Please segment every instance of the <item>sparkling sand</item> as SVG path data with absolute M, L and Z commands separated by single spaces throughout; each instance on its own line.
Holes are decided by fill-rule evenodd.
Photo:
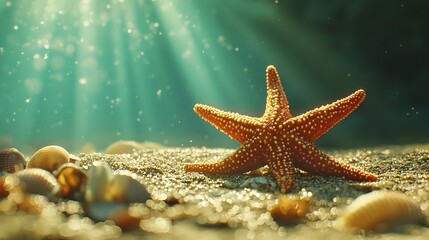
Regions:
M 204 240 L 219 239 L 348 239 L 358 236 L 379 239 L 429 239 L 429 229 L 423 226 L 401 226 L 400 231 L 387 233 L 361 232 L 356 234 L 335 230 L 332 226 L 336 218 L 341 215 L 345 207 L 359 196 L 374 190 L 384 189 L 400 191 L 416 200 L 426 216 L 429 216 L 429 145 L 408 145 L 326 152 L 336 158 L 379 176 L 379 181 L 367 183 L 359 183 L 336 177 L 309 175 L 303 172 L 298 173 L 296 183 L 288 196 L 309 200 L 309 209 L 306 215 L 287 224 L 274 220 L 269 211 L 275 204 L 280 194 L 273 178 L 265 170 L 233 176 L 218 176 L 184 172 L 183 164 L 191 162 L 219 161 L 233 151 L 228 149 L 184 148 L 171 148 L 149 149 L 128 154 L 79 154 L 81 160 L 78 164 L 86 168 L 94 161 L 105 161 L 115 170 L 128 170 L 136 173 L 153 198 L 144 203 L 130 204 L 129 213 L 142 219 L 130 230 L 121 229 L 112 221 L 96 222 L 85 216 L 82 205 L 78 201 L 64 200 L 54 203 L 42 199 L 43 210 L 39 213 L 17 210 L 13 203 L 5 199 L 0 202 L 0 239 L 118 239 L 193 239 L 204 238 Z

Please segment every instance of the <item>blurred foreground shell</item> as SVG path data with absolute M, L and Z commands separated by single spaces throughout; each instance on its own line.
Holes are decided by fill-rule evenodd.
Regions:
M 24 169 L 26 161 L 25 160 L 25 156 L 15 148 L 8 148 L 6 149 L 0 150 L 0 171 L 4 171 L 10 173 L 11 173 Z
M 44 169 L 27 169 L 11 174 L 6 175 L 2 178 L 1 183 L 3 189 L 8 192 L 20 191 L 26 194 L 37 194 L 45 196 L 51 199 L 55 199 L 58 196 L 60 188 L 58 183 L 54 176 L 49 172 Z
M 61 196 L 72 199 L 79 199 L 82 192 L 87 183 L 88 177 L 86 171 L 80 167 L 72 163 L 64 164 L 58 169 L 54 172 L 54 176 L 56 177 L 60 187 Z
M 120 171 L 118 175 L 113 173 L 110 167 L 107 163 L 97 161 L 93 163 L 94 164 L 88 168 L 88 181 L 85 193 L 85 200 L 87 203 L 100 202 L 115 202 L 128 203 L 139 202 L 144 203 L 150 196 L 144 185 L 139 182 L 136 178 L 136 175 L 131 172 L 125 171 Z
M 381 232 L 388 230 L 392 227 L 408 224 L 425 224 L 426 218 L 418 204 L 411 197 L 399 192 L 375 191 L 359 197 L 350 204 L 345 210 L 343 215 L 335 222 L 336 229 L 353 231 L 366 230 L 364 231 L 373 230 Z
M 114 176 L 109 185 L 108 190 L 106 193 L 106 199 L 109 201 L 128 203 L 143 203 L 150 198 L 150 196 L 146 189 L 144 185 L 139 182 L 136 178 L 135 174 L 127 171 L 123 171 L 115 175 Z
M 44 147 L 40 149 L 32 156 L 27 165 L 27 168 L 39 168 L 44 169 L 50 172 L 52 172 L 59 168 L 62 165 L 70 161 L 70 156 L 68 151 L 63 148 L 59 146 L 54 145 L 50 145 Z
M 280 195 L 277 201 L 277 203 L 270 211 L 271 216 L 278 222 L 285 224 L 294 224 L 303 218 L 308 211 L 310 206 L 309 199 L 304 199 L 297 197 L 289 197 L 286 195 Z
M 136 178 L 137 176 L 131 172 L 127 171 L 121 171 L 117 174 L 113 174 L 113 172 L 108 164 L 103 162 L 96 161 L 88 168 L 88 181 L 85 192 L 85 196 L 84 209 L 86 214 L 93 219 L 97 221 L 103 221 L 109 219 L 113 221 L 124 230 L 138 228 L 141 217 L 129 212 L 129 203 L 144 203 L 151 197 L 144 185 L 139 182 Z
M 105 196 L 110 182 L 113 178 L 113 173 L 109 165 L 103 162 L 96 161 L 91 164 L 88 170 L 88 182 L 86 187 L 85 196 L 85 202 L 90 203 L 100 201 L 105 201 Z

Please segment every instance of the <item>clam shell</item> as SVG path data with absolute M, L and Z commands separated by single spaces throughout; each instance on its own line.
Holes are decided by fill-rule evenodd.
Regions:
M 59 169 L 54 172 L 54 176 L 56 177 L 60 187 L 61 196 L 68 198 L 75 199 L 79 199 L 82 192 L 88 181 L 88 177 L 86 171 L 80 167 L 72 163 L 63 164 Z
M 46 196 L 50 199 L 54 199 L 59 195 L 60 187 L 55 177 L 49 172 L 45 170 L 41 169 L 33 168 L 35 169 L 27 169 L 11 174 L 11 177 L 16 177 L 19 183 L 18 185 L 21 191 L 28 194 L 37 194 Z
M 105 196 L 111 180 L 113 179 L 113 173 L 109 165 L 103 162 L 96 161 L 91 164 L 88 170 L 88 181 L 85 192 L 85 202 L 90 203 L 100 201 L 105 201 Z
M 359 197 L 350 204 L 334 224 L 337 229 L 354 231 L 365 230 L 363 231 L 373 230 L 381 232 L 388 230 L 392 226 L 396 226 L 406 224 L 425 224 L 426 218 L 418 204 L 411 197 L 399 192 L 379 191 L 375 191 Z
M 106 200 L 110 201 L 128 203 L 143 203 L 150 198 L 150 195 L 146 189 L 147 188 L 136 179 L 136 175 L 126 171 L 123 171 L 118 174 L 114 175 L 114 176 L 110 183 L 106 193 Z
M 27 165 L 27 168 L 39 168 L 44 169 L 50 172 L 52 172 L 59 168 L 62 165 L 70 161 L 70 156 L 68 151 L 63 148 L 59 146 L 54 145 L 50 145 L 44 147 L 40 149 L 32 156 Z
M 25 156 L 15 148 L 8 148 L 6 149 L 0 150 L 0 171 L 4 171 L 10 173 L 11 173 L 24 169 L 26 161 L 25 160 Z

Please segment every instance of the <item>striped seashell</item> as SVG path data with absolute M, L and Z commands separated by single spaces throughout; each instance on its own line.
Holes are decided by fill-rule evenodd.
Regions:
M 39 168 L 44 169 L 50 172 L 52 172 L 59 168 L 62 165 L 70 161 L 70 156 L 68 151 L 63 148 L 59 146 L 54 145 L 50 145 L 44 147 L 40 149 L 35 153 L 33 155 L 30 159 L 27 165 L 27 168 Z
M 21 191 L 27 194 L 37 194 L 45 196 L 52 200 L 58 197 L 59 191 L 60 191 L 60 187 L 55 177 L 49 172 L 45 170 L 41 169 L 33 168 L 35 169 L 27 169 L 15 173 L 10 175 L 12 177 L 16 177 L 18 180 L 18 185 Z
M 425 224 L 426 218 L 418 204 L 413 199 L 401 192 L 385 191 L 375 191 L 356 198 L 345 210 L 342 216 L 340 216 L 334 225 L 337 229 L 344 230 L 349 230 L 355 232 L 361 230 L 367 231 L 372 230 L 379 232 L 383 232 L 389 230 L 393 227 L 408 224 Z
M 69 162 L 64 164 L 52 174 L 56 177 L 60 187 L 61 196 L 67 198 L 75 199 L 77 200 L 82 196 L 80 196 L 83 192 L 83 190 L 87 183 L 88 179 L 86 171 L 80 167 L 74 164 Z
M 0 171 L 4 171 L 10 173 L 17 172 L 15 171 L 23 170 L 25 167 L 26 162 L 25 160 L 25 156 L 15 148 L 8 148 L 6 149 L 0 150 Z

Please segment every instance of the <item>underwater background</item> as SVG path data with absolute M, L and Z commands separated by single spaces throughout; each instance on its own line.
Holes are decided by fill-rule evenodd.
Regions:
M 235 148 L 238 144 L 193 113 L 194 103 L 200 103 L 243 114 L 259 116 L 264 112 L 266 95 L 265 68 L 271 64 L 276 66 L 289 101 L 292 114 L 296 115 L 347 96 L 362 87 L 368 96 L 358 109 L 315 143 L 322 148 L 346 148 L 398 144 L 427 143 L 429 139 L 429 34 L 427 30 L 429 1 L 330 1 L 234 0 L 230 1 L 200 0 L 173 1 L 169 0 L 83 0 L 79 1 L 39 0 L 0 0 L 0 148 L 15 147 L 24 151 L 55 143 L 77 153 L 86 144 L 90 143 L 100 151 L 111 143 L 119 140 L 152 141 L 168 146 L 198 146 Z

